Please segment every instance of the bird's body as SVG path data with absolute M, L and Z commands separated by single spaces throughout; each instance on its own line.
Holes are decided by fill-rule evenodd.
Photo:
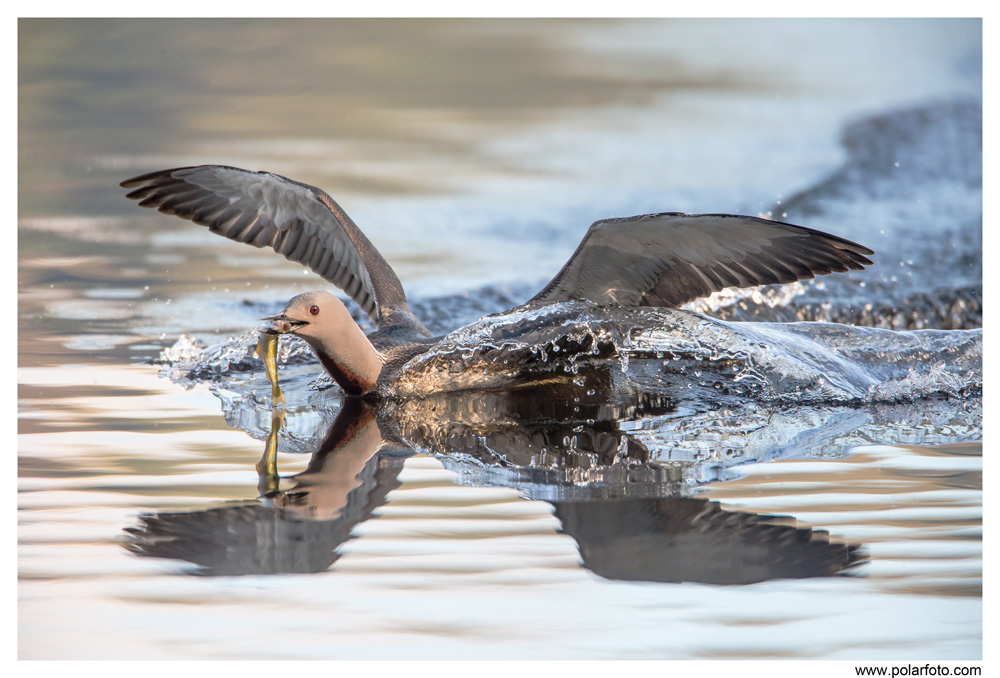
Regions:
M 409 360 L 433 348 L 437 341 L 409 307 L 399 278 L 374 246 L 333 199 L 319 189 L 274 174 L 208 165 L 158 171 L 121 182 L 141 205 L 196 222 L 228 238 L 260 247 L 270 246 L 291 260 L 300 262 L 346 292 L 375 321 L 376 332 L 365 336 L 340 300 L 328 292 L 308 292 L 291 299 L 283 313 L 268 318 L 271 332 L 296 334 L 309 342 L 326 370 L 349 395 L 369 395 L 392 380 Z M 839 271 L 862 270 L 873 252 L 860 244 L 807 228 L 748 216 L 662 213 L 596 221 L 562 269 L 531 301 L 541 304 L 575 300 L 629 307 L 675 307 L 725 288 L 789 282 Z

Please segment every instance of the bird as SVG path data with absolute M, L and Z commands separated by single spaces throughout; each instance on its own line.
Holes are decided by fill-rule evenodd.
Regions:
M 212 232 L 259 248 L 270 247 L 290 260 L 301 263 L 344 292 L 373 320 L 376 330 L 366 336 L 343 303 L 330 291 L 309 291 L 291 298 L 282 313 L 262 318 L 271 333 L 296 335 L 308 342 L 323 367 L 348 396 L 369 396 L 388 388 L 409 359 L 431 350 L 439 341 L 411 310 L 397 274 L 341 206 L 325 190 L 272 173 L 221 165 L 201 165 L 154 171 L 119 183 L 139 205 L 204 225 Z M 664 212 L 594 221 L 567 263 L 528 303 L 547 304 L 582 300 L 600 306 L 674 308 L 724 289 L 793 282 L 835 272 L 859 271 L 871 265 L 871 248 L 822 231 L 755 216 Z

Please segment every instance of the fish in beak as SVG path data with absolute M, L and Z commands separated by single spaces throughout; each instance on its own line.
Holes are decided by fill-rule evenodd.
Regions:
M 296 330 L 309 324 L 308 321 L 295 319 L 288 316 L 283 312 L 278 314 L 259 318 L 258 321 L 270 323 L 257 331 L 266 334 L 274 334 L 276 335 L 290 333 L 294 333 Z

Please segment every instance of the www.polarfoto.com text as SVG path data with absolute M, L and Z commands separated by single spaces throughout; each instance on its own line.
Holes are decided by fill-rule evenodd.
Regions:
M 950 667 L 938 664 L 927 664 L 922 665 L 884 666 L 873 666 L 855 667 L 856 675 L 861 676 L 879 676 L 902 677 L 925 676 L 981 676 L 981 667 L 975 666 L 956 666 Z

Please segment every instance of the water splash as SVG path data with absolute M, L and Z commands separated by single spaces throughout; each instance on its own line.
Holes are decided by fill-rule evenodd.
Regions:
M 578 376 L 581 370 L 615 367 L 614 384 L 673 396 L 693 390 L 705 398 L 738 397 L 769 401 L 804 402 L 898 401 L 935 395 L 960 396 L 982 392 L 982 330 L 905 332 L 823 323 L 733 323 L 675 309 L 607 309 L 584 302 L 565 302 L 544 306 L 530 305 L 483 319 L 446 337 L 433 351 L 410 360 L 392 390 L 398 395 L 509 386 L 532 372 L 536 378 L 556 379 L 568 372 Z

